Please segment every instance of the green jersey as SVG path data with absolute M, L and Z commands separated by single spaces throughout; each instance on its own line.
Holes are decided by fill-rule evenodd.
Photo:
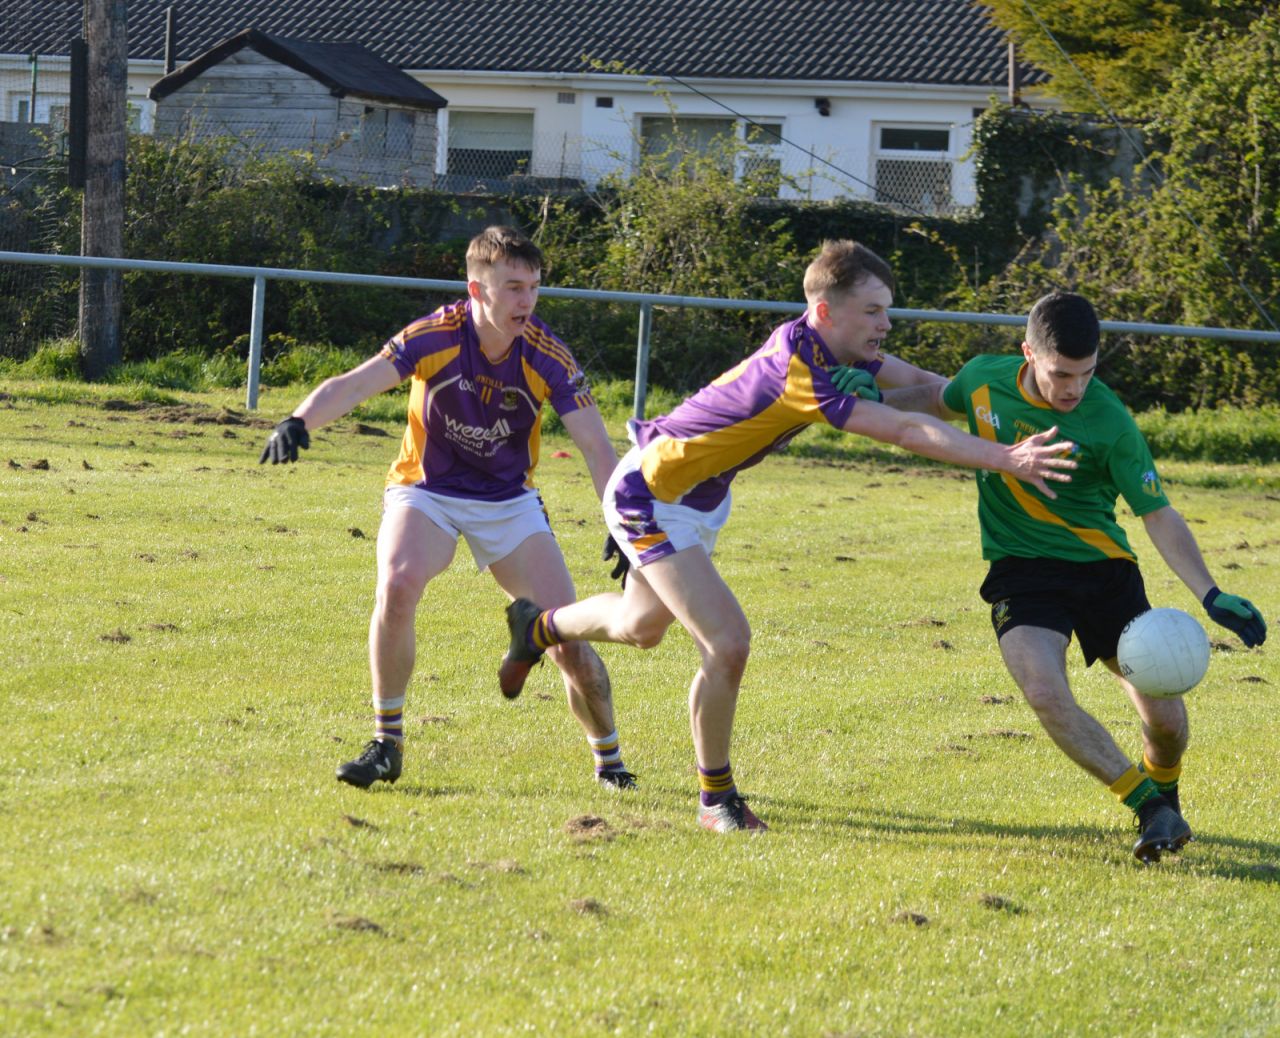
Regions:
M 1057 425 L 1060 437 L 1075 444 L 1070 455 L 1078 464 L 1069 483 L 1051 483 L 1058 496 L 1052 501 L 1033 487 L 1006 474 L 986 471 L 978 472 L 979 516 L 983 557 L 991 561 L 1008 556 L 1083 561 L 1117 558 L 1136 559 L 1115 516 L 1115 502 L 1121 494 L 1136 516 L 1143 516 L 1168 505 L 1149 449 L 1134 420 L 1114 392 L 1095 378 L 1090 382 L 1081 401 L 1071 412 L 1061 413 L 1029 396 L 1022 386 L 1024 359 L 1019 355 L 983 355 L 968 361 L 943 392 L 943 403 L 951 410 L 965 414 L 972 434 L 1010 445 Z

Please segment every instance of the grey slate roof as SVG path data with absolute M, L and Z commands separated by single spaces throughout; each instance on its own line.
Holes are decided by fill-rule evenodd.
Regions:
M 335 43 L 313 42 L 266 34 L 254 29 L 247 29 L 222 41 L 154 84 L 148 94 L 153 100 L 163 98 L 238 51 L 247 48 L 308 75 L 327 86 L 332 94 L 340 97 L 349 95 L 436 110 L 447 105 L 444 98 L 358 43 L 347 42 Z
M 297 39 L 361 42 L 390 63 L 405 69 L 581 73 L 589 70 L 588 61 L 615 62 L 653 76 L 916 83 L 999 87 L 1007 75 L 1007 44 L 971 0 L 203 0 L 178 7 L 178 60 L 187 61 L 247 26 Z M 82 0 L 10 0 L 11 11 L 0 25 L 0 53 L 65 54 L 81 23 Z M 163 59 L 165 0 L 129 0 L 129 55 L 139 59 Z M 1028 67 L 1023 70 L 1023 83 L 1043 82 L 1044 75 Z

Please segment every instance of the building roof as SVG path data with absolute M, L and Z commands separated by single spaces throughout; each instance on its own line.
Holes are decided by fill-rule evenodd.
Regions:
M 148 93 L 154 101 L 165 97 L 240 50 L 248 48 L 311 77 L 328 87 L 336 97 L 351 96 L 437 110 L 447 104 L 444 98 L 360 44 L 352 42 L 319 42 L 272 35 L 253 29 L 246 29 L 221 41 L 156 82 Z
M 1007 79 L 1007 44 L 973 0 L 431 0 L 204 0 L 178 10 L 178 60 L 189 61 L 247 25 L 295 40 L 360 42 L 387 62 L 404 69 L 582 74 L 598 63 L 658 77 L 905 83 L 998 87 Z M 0 32 L 0 53 L 66 54 L 68 40 L 78 33 L 82 17 L 81 0 L 26 0 L 22 16 L 8 18 Z M 131 59 L 163 59 L 165 43 L 165 9 L 173 0 L 130 0 L 128 45 Z M 1023 83 L 1044 82 L 1045 76 L 1027 65 L 1022 71 Z

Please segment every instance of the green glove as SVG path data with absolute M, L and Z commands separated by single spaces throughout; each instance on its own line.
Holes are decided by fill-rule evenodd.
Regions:
M 865 370 L 841 365 L 831 370 L 830 376 L 835 387 L 843 393 L 878 402 L 883 402 L 883 396 L 876 382 L 874 375 Z
M 1203 598 L 1202 603 L 1212 620 L 1236 633 L 1248 648 L 1263 644 L 1266 638 L 1266 623 L 1257 607 L 1244 598 L 1222 592 L 1215 584 Z

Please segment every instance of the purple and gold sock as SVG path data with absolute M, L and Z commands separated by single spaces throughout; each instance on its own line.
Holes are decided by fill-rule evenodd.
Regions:
M 698 770 L 700 786 L 700 800 L 703 806 L 712 806 L 723 803 L 737 791 L 730 763 L 726 763 L 721 769 L 705 769 L 699 766 Z
M 562 642 L 554 623 L 554 615 L 557 609 L 548 609 L 541 613 L 530 626 L 526 637 L 530 648 L 542 651 Z
M 394 699 L 373 699 L 373 707 L 375 715 L 375 739 L 394 742 L 398 746 L 403 745 L 403 708 L 405 697 L 401 696 Z
M 587 736 L 595 761 L 595 769 L 597 774 L 612 771 L 625 770 L 620 754 L 620 743 L 616 729 L 608 735 L 599 739 Z

